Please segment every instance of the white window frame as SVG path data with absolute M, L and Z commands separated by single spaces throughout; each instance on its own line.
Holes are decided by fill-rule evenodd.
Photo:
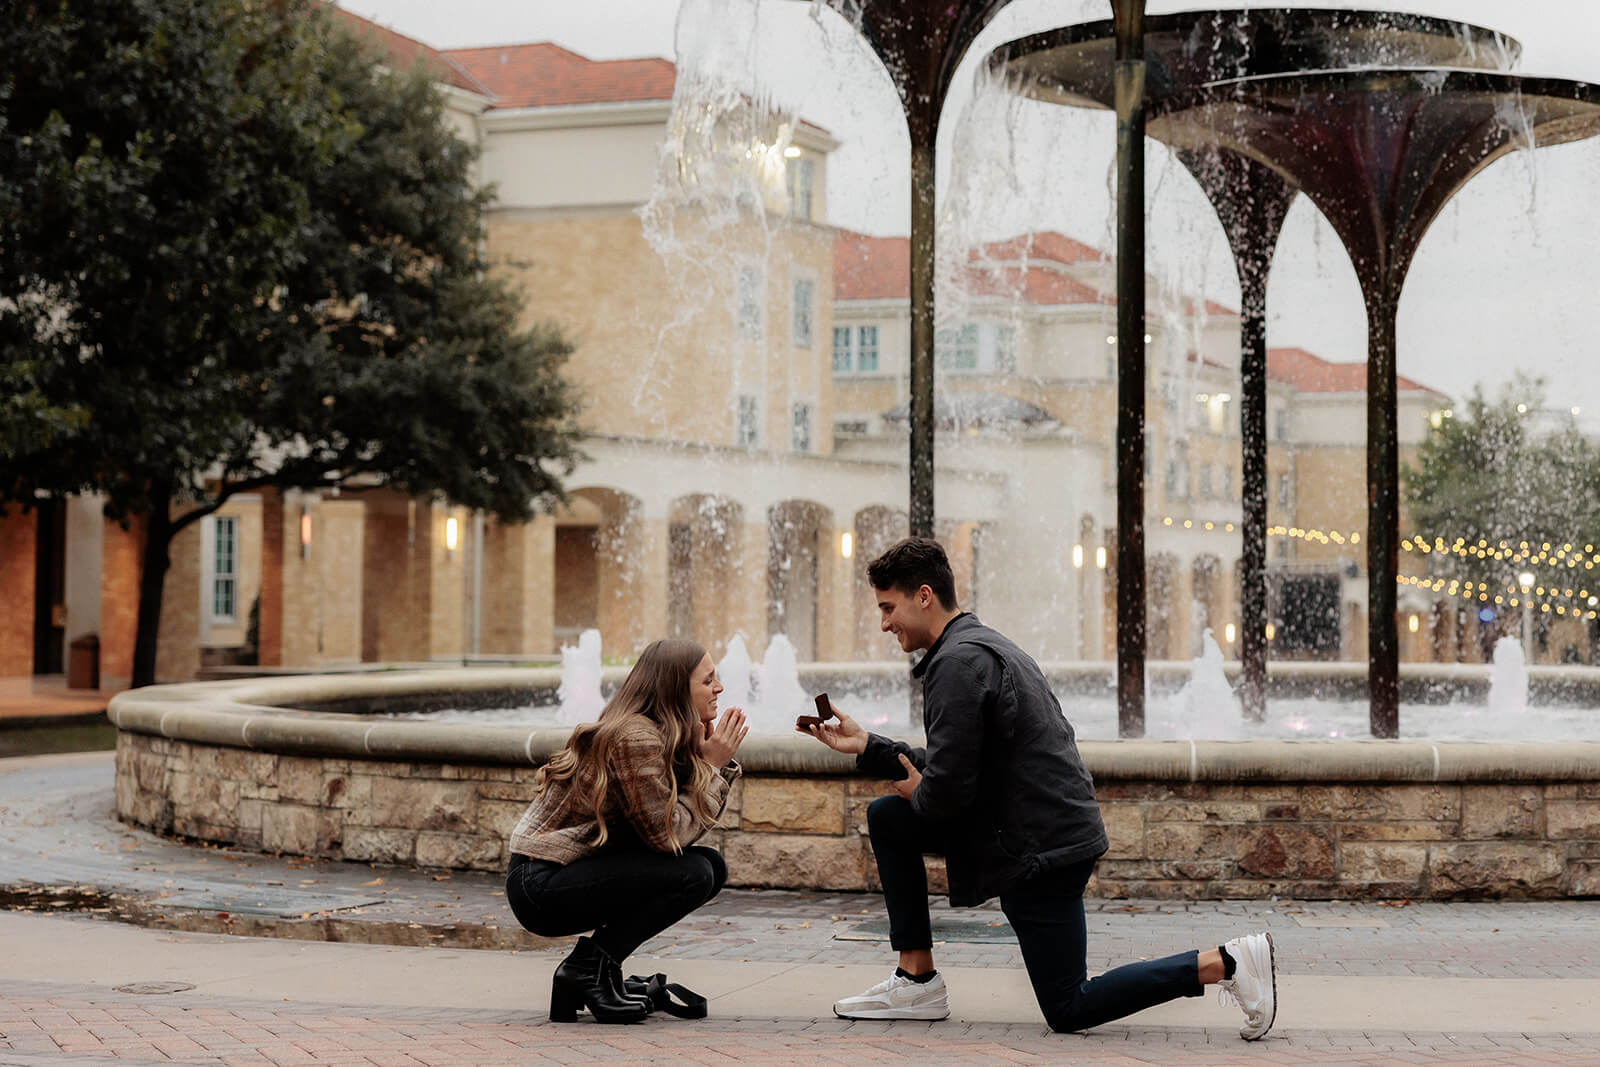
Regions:
M 208 516 L 204 532 L 207 560 L 207 617 L 209 622 L 216 624 L 235 624 L 240 619 L 238 609 L 240 569 L 239 564 L 241 525 L 237 516 Z M 224 587 L 226 582 L 231 611 L 218 612 L 218 594 Z M 221 552 L 223 531 L 228 531 L 229 541 L 227 553 Z
M 765 271 L 759 263 L 742 263 L 736 267 L 735 282 L 735 321 L 740 336 L 758 342 L 765 337 Z
M 935 331 L 935 369 L 943 373 L 956 374 L 1005 374 L 1014 372 L 1017 353 L 1017 332 L 1014 325 L 1005 322 L 975 321 Z M 956 353 L 971 353 L 971 365 L 952 365 Z
M 735 406 L 735 442 L 738 447 L 754 449 L 760 447 L 761 435 L 760 402 L 755 394 L 741 393 L 736 395 Z
M 788 160 L 785 169 L 785 184 L 791 217 L 808 221 L 814 220 L 815 164 L 813 160 L 802 155 Z
M 816 403 L 810 400 L 796 400 L 791 403 L 791 449 L 796 452 L 811 453 L 816 452 Z
M 790 278 L 790 303 L 791 339 L 795 348 L 810 349 L 815 347 L 818 308 L 816 279 L 810 274 L 795 273 Z M 803 286 L 805 291 L 803 298 L 800 290 Z
M 881 373 L 881 354 L 880 327 L 876 324 L 859 324 L 855 325 L 835 325 L 833 329 L 833 372 L 836 376 L 857 375 L 872 375 Z M 863 367 L 863 359 L 870 352 L 872 367 Z

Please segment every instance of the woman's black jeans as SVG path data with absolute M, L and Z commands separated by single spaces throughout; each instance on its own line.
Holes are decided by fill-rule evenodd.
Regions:
M 1083 1030 L 1182 996 L 1201 996 L 1203 991 L 1198 972 L 1197 949 L 1156 960 L 1127 964 L 1088 980 L 1086 961 L 1086 925 L 1082 896 L 1096 861 L 1090 860 L 1030 877 L 1001 895 L 1001 906 L 1016 935 L 1037 1000 L 1051 1029 L 1060 1032 Z M 908 800 L 894 794 L 874 801 L 868 808 L 868 827 L 889 914 L 892 947 L 898 951 L 932 949 L 932 938 L 924 853 L 944 854 L 945 846 L 936 826 L 916 814 Z
M 653 852 L 640 847 L 611 849 L 564 865 L 513 854 L 505 883 L 508 902 L 520 925 L 537 935 L 554 937 L 593 931 L 593 939 L 613 960 L 622 961 L 644 943 L 713 898 L 726 883 L 727 869 L 719 852 L 704 846 L 689 846 L 681 855 Z

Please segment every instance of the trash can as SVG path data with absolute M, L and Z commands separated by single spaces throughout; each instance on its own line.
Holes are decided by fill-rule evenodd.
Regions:
M 68 665 L 68 687 L 72 689 L 99 689 L 99 640 L 97 634 L 86 634 L 71 641 Z

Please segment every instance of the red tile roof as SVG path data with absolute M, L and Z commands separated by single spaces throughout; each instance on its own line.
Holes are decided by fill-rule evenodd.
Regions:
M 1287 384 L 1301 392 L 1365 392 L 1367 383 L 1367 362 L 1336 363 L 1324 359 L 1297 347 L 1270 348 L 1267 355 L 1267 371 L 1269 379 Z M 1402 390 L 1437 392 L 1405 376 L 1397 376 L 1397 388 Z
M 672 100 L 677 69 L 669 59 L 647 58 L 595 61 L 550 42 L 448 50 L 446 54 L 496 95 L 498 108 L 520 108 Z
M 1100 257 L 1096 250 L 1057 233 L 1038 233 L 986 245 L 971 251 L 972 266 L 963 272 L 962 282 L 969 295 L 1017 297 L 1037 305 L 1055 305 L 1115 302 L 1111 297 L 1047 265 L 1053 263 L 1064 265 Z M 837 232 L 834 254 L 835 298 L 840 300 L 909 299 L 909 239 L 905 237 L 875 237 L 843 230 Z
M 434 80 L 484 96 L 492 95 L 485 85 L 472 77 L 465 69 L 446 54 L 423 43 L 344 9 L 335 7 L 335 15 L 348 31 L 357 37 L 367 40 L 388 57 L 390 65 L 398 69 L 407 69 L 420 62 Z

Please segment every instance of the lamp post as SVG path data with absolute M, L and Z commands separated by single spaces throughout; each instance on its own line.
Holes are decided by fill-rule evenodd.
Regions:
M 1523 571 L 1518 576 L 1518 582 L 1523 595 L 1522 612 L 1522 642 L 1524 654 L 1524 663 L 1531 663 L 1532 653 L 1532 606 L 1528 596 L 1535 580 L 1534 574 L 1528 571 Z

